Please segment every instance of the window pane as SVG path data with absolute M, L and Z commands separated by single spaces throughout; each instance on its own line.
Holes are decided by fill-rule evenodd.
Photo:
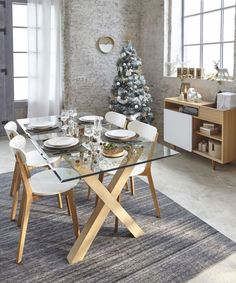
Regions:
M 220 59 L 220 44 L 212 44 L 210 45 L 204 45 L 203 48 L 203 66 L 205 69 L 205 74 L 212 74 L 214 71 L 214 62 L 212 61 L 218 62 Z
M 189 15 L 193 14 L 200 13 L 201 1 L 202 0 L 195 0 L 193 1 L 189 0 L 185 0 L 184 3 L 184 15 Z
M 14 76 L 28 76 L 28 54 L 22 53 L 14 53 Z
M 186 62 L 185 66 L 187 67 L 191 67 L 196 68 L 200 66 L 200 46 L 185 46 L 184 49 L 184 62 Z
M 224 41 L 234 41 L 234 37 L 235 21 L 235 8 L 231 8 L 229 9 L 225 9 L 224 12 Z
M 219 42 L 220 40 L 220 31 L 221 15 L 220 11 L 216 11 L 218 12 L 213 12 L 205 14 L 204 13 L 203 20 L 203 42 L 206 43 L 215 42 Z
M 12 9 L 13 16 L 12 14 L 13 20 L 13 26 L 21 26 L 26 27 L 27 25 L 27 5 L 17 4 L 13 4 L 13 11 Z
M 14 78 L 14 100 L 21 100 L 28 99 L 28 78 Z
M 228 69 L 230 76 L 234 75 L 233 74 L 233 70 L 234 60 L 233 61 L 234 55 L 234 44 L 232 43 L 225 43 L 223 46 L 223 67 Z
M 28 50 L 28 33 L 26 28 L 14 28 L 13 31 L 13 51 L 18 52 L 27 52 Z
M 207 11 L 218 9 L 221 8 L 221 0 L 204 0 L 203 6 L 204 4 L 204 9 L 202 10 Z
M 232 6 L 235 5 L 235 0 L 224 0 L 224 7 Z
M 200 43 L 200 16 L 195 16 L 187 18 L 184 21 L 184 43 L 185 45 L 188 44 Z

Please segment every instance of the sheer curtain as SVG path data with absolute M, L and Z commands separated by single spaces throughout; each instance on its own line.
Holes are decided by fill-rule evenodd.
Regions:
M 62 38 L 62 0 L 28 0 L 28 21 L 29 27 L 28 31 L 29 51 L 29 86 L 28 109 L 28 117 L 35 117 L 59 114 L 61 108 L 63 83 L 63 61 Z

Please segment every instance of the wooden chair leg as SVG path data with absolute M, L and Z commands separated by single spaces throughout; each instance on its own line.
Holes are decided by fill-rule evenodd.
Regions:
M 69 205 L 70 207 L 72 219 L 73 223 L 74 231 L 76 238 L 80 235 L 79 223 L 78 220 L 76 208 L 74 200 L 73 191 L 74 190 L 69 190 L 71 191 L 66 192 L 66 194 L 68 198 Z
M 101 183 L 103 182 L 104 177 L 104 173 L 100 173 L 98 178 Z M 95 208 L 97 206 L 99 199 L 97 195 L 96 194 L 95 203 Z
M 87 196 L 88 201 L 90 198 L 91 193 L 91 189 L 92 188 L 88 187 Z
M 24 205 L 25 201 L 25 195 L 24 190 L 22 194 L 20 208 L 18 217 L 17 226 L 20 227 L 22 223 L 23 212 L 25 204 Z
M 16 191 L 14 194 L 13 199 L 11 213 L 11 221 L 15 221 L 16 217 L 16 213 L 18 204 L 18 199 L 19 191 Z
M 71 216 L 71 210 L 69 201 L 68 196 L 69 195 L 65 194 L 66 203 L 67 205 L 68 215 Z
M 154 204 L 154 205 L 156 212 L 156 216 L 160 218 L 160 210 L 158 202 L 157 195 L 154 185 L 153 179 L 151 174 L 151 170 L 150 172 L 147 172 L 147 176 L 149 184 L 149 186 L 152 196 Z
M 57 196 L 58 204 L 58 206 L 61 210 L 63 208 L 62 199 L 60 192 Z
M 11 213 L 11 221 L 15 221 L 16 217 L 16 213 L 18 204 L 18 200 L 20 187 L 21 177 L 20 172 L 18 167 L 16 170 L 15 178 L 14 179 L 14 183 L 12 185 L 12 193 L 13 199 Z
M 115 222 L 114 233 L 117 233 L 118 231 L 118 227 L 119 221 L 118 217 L 115 217 Z M 117 200 L 120 204 L 121 199 L 121 195 L 120 194 L 117 198 Z
M 134 195 L 134 177 L 132 176 L 129 177 L 130 181 L 131 191 L 131 195 Z
M 15 163 L 13 175 L 12 184 L 11 185 L 10 196 L 14 196 L 13 195 L 14 186 L 17 174 L 17 173 L 19 170 L 18 169 L 18 165 L 16 161 Z
M 13 178 L 11 190 L 11 196 L 14 196 L 14 193 L 17 191 L 19 191 L 21 180 L 21 176 L 18 165 L 16 168 L 16 171 Z
M 16 262 L 19 263 L 22 261 L 24 246 L 26 235 L 28 224 L 29 217 L 30 213 L 30 211 L 32 200 L 30 197 L 26 196 L 25 197 L 24 206 L 23 210 L 22 221 L 21 229 L 19 243 L 18 242 L 18 247 L 16 259 Z

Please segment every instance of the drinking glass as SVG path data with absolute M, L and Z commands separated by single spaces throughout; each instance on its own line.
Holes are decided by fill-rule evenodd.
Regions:
M 87 136 L 89 139 L 89 143 L 91 139 L 91 138 L 93 135 L 94 131 L 93 130 L 93 126 L 91 125 L 85 125 L 84 133 L 86 137 Z
M 101 120 L 102 119 L 96 118 L 94 121 L 94 128 L 97 129 L 101 130 L 102 129 Z
M 73 114 L 74 120 L 78 115 L 77 108 L 73 108 Z
M 101 121 L 102 120 L 98 118 L 94 120 L 94 137 L 99 143 L 101 139 L 102 126 Z
M 65 135 L 68 127 L 67 121 L 69 118 L 69 112 L 66 110 L 62 110 L 61 115 L 62 126 L 61 128 L 63 131 Z

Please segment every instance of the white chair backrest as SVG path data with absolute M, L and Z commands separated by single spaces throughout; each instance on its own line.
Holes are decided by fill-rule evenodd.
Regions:
M 115 112 L 111 111 L 110 111 L 105 114 L 105 118 L 107 121 L 108 122 L 117 126 L 121 128 L 125 128 L 126 126 L 126 116 L 120 113 Z
M 7 123 L 4 127 L 4 128 L 9 139 L 10 140 L 14 137 L 18 135 L 17 130 L 17 124 L 13 121 L 11 121 Z
M 18 135 L 16 136 L 10 140 L 9 145 L 11 149 L 14 154 L 19 153 L 21 157 L 22 162 L 25 164 L 26 164 L 26 155 L 25 150 L 26 142 L 25 138 L 21 135 Z
M 128 130 L 131 130 L 135 132 L 140 136 L 148 140 L 149 141 L 153 142 L 155 140 L 157 133 L 157 128 L 151 125 L 141 122 L 137 120 L 133 120 L 135 121 L 131 121 L 128 125 Z

